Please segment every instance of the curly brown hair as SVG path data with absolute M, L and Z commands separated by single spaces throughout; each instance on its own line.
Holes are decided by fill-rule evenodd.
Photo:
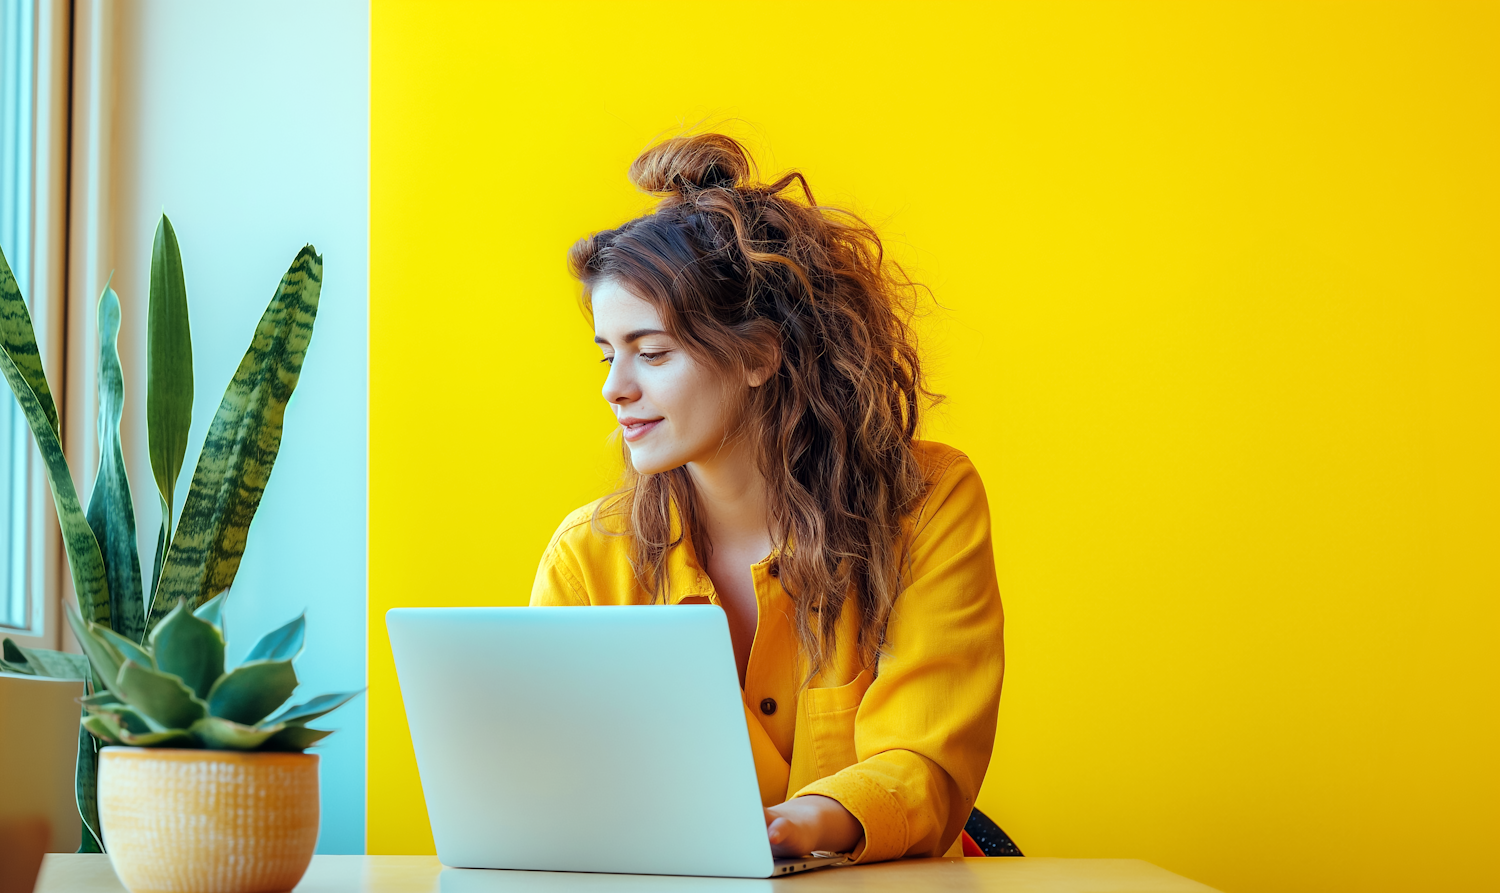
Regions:
M 920 288 L 887 256 L 874 229 L 852 213 L 818 205 L 804 176 L 792 170 L 770 184 L 757 183 L 753 162 L 740 144 L 728 136 L 710 133 L 670 139 L 641 153 L 628 175 L 640 190 L 662 196 L 654 212 L 579 240 L 569 252 L 570 271 L 583 283 L 583 306 L 592 316 L 591 292 L 598 282 L 612 280 L 657 309 L 668 332 L 695 356 L 723 371 L 776 368 L 764 385 L 751 389 L 734 432 L 751 439 L 768 491 L 772 543 L 780 550 L 779 577 L 795 606 L 795 626 L 812 678 L 832 654 L 835 627 L 849 597 L 854 598 L 862 659 L 874 663 L 893 602 L 903 587 L 902 519 L 917 506 L 926 486 L 912 448 L 924 402 L 938 397 L 925 389 L 911 319 Z M 637 474 L 627 453 L 623 487 L 595 511 L 595 527 L 604 513 L 625 515 L 636 577 L 655 599 L 666 599 L 666 554 L 686 537 L 704 561 L 712 547 L 701 523 L 691 479 L 684 467 L 656 474 Z M 682 524 L 674 534 L 670 517 L 674 504 Z M 795 182 L 801 196 L 786 193 Z

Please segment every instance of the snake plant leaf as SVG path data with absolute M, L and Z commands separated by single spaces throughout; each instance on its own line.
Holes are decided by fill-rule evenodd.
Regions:
M 97 798 L 98 743 L 87 727 L 87 718 L 79 729 L 78 753 L 75 769 L 75 801 L 82 821 L 80 853 L 104 853 L 100 822 L 98 814 Z
M 288 708 L 267 721 L 301 725 L 314 720 L 336 709 L 365 690 L 354 691 L 319 695 L 305 703 Z
M 98 627 L 87 623 L 71 605 L 65 605 L 65 614 L 75 637 L 92 667 L 96 681 L 102 682 L 103 687 L 118 693 L 115 685 L 124 657 L 109 641 L 95 631 Z
M 232 584 L 242 558 L 250 525 L 261 499 L 279 448 L 286 406 L 298 381 L 313 329 L 321 289 L 322 259 L 309 244 L 297 254 L 261 319 L 249 347 L 225 393 L 204 441 L 182 513 L 165 559 L 147 623 L 153 627 L 181 597 L 193 608 Z
M 151 465 L 163 509 L 163 543 L 170 537 L 175 485 L 183 464 L 192 417 L 193 393 L 192 351 L 187 297 L 181 256 L 177 238 L 168 218 L 163 214 L 156 230 L 152 253 L 147 328 L 147 370 L 146 403 L 148 443 Z
M 78 601 L 84 614 L 92 621 L 109 625 L 111 609 L 105 567 L 96 539 L 85 517 L 60 441 L 57 413 L 41 364 L 30 316 L 8 263 L 0 251 L 0 369 L 15 395 L 38 447 L 52 494 Z
M 212 688 L 208 700 L 209 714 L 248 726 L 256 725 L 288 700 L 298 683 L 290 661 L 258 661 L 243 664 L 219 679 Z
M 282 726 L 259 727 L 241 724 L 217 716 L 209 716 L 195 722 L 189 730 L 206 748 L 220 750 L 249 750 L 258 749 L 263 742 L 283 730 Z
M 95 627 L 94 631 L 103 638 L 119 652 L 124 659 L 129 659 L 146 666 L 156 668 L 156 664 L 153 655 L 135 643 L 106 627 Z
M 300 752 L 324 738 L 332 734 L 333 730 L 323 730 L 311 729 L 301 726 L 288 726 L 266 740 L 261 746 L 261 750 L 286 751 Z
M 186 729 L 194 722 L 207 714 L 207 706 L 176 676 L 146 667 L 127 660 L 120 669 L 114 688 L 119 696 L 145 718 L 155 732 L 175 729 Z
M 36 675 L 35 671 L 29 664 L 25 655 L 14 641 L 7 637 L 0 644 L 0 671 L 29 675 Z
M 224 673 L 225 642 L 219 630 L 210 623 L 195 616 L 180 603 L 151 633 L 150 640 L 157 668 L 181 678 L 197 697 L 206 700 L 213 685 Z
M 123 406 L 124 388 L 117 347 L 121 315 L 119 298 L 107 284 L 99 297 L 97 318 L 99 342 L 97 435 L 99 448 L 99 467 L 85 517 L 101 550 L 109 588 L 111 627 L 124 638 L 136 643 L 143 641 L 145 626 L 145 610 L 133 502 L 121 447 L 120 426 Z
M 227 638 L 223 616 L 223 609 L 227 601 L 229 590 L 226 589 L 203 604 L 194 611 L 195 616 L 208 622 L 218 628 L 221 634 Z
M 245 658 L 246 663 L 254 661 L 293 661 L 302 652 L 305 630 L 305 612 L 281 627 L 266 634 L 258 641 Z
M 39 411 L 55 436 L 59 429 L 58 413 L 45 376 L 29 312 L 7 260 L 0 250 L 0 348 L 16 371 L 17 375 L 35 396 Z
M 15 664 L 14 657 L 19 657 L 28 669 L 31 675 L 60 679 L 74 679 L 85 680 L 89 678 L 89 662 L 83 655 L 44 649 L 36 649 L 19 646 L 7 638 L 4 651 L 7 661 Z

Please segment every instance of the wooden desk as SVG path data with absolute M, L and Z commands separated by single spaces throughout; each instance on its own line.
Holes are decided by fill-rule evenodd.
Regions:
M 835 890 L 868 893 L 927 890 L 969 893 L 1214 893 L 1213 889 L 1139 860 L 1021 858 L 923 859 L 818 871 L 772 880 L 753 880 L 540 872 L 446 869 L 432 856 L 321 856 L 317 856 L 295 893 L 487 893 L 501 890 L 516 893 L 591 893 L 609 891 L 688 893 L 828 893 Z M 105 855 L 48 854 L 35 893 L 124 893 Z

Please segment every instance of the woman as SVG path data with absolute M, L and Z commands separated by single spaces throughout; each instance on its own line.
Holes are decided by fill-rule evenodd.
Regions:
M 925 391 L 906 311 L 916 287 L 884 256 L 877 235 L 855 217 L 817 206 L 805 179 L 795 171 L 766 186 L 755 183 L 747 153 L 729 137 L 708 134 L 670 140 L 641 154 L 629 172 L 637 187 L 663 197 L 655 212 L 578 241 L 569 257 L 608 370 L 603 393 L 619 420 L 628 468 L 623 489 L 566 517 L 543 555 L 530 600 L 533 605 L 712 603 L 727 612 L 770 840 L 777 855 L 849 850 L 862 862 L 954 852 L 990 759 L 1003 669 L 1002 619 L 984 490 L 972 463 L 954 448 L 915 439 Z

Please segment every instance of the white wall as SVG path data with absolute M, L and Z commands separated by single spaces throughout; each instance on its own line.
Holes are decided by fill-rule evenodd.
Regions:
M 196 399 L 189 454 L 176 490 L 179 510 L 210 419 L 283 272 L 303 243 L 312 242 L 324 257 L 324 284 L 315 331 L 298 387 L 287 411 L 281 451 L 257 517 L 228 607 L 229 659 L 238 661 L 261 634 L 308 609 L 308 648 L 297 667 L 305 695 L 365 685 L 368 182 L 368 6 L 358 0 L 203 2 L 196 0 L 141 0 L 114 7 L 116 100 L 111 164 L 114 278 L 127 318 L 121 350 L 128 391 L 125 448 L 139 521 L 141 555 L 149 564 L 160 514 L 149 467 L 144 428 L 144 324 L 152 237 L 161 212 L 168 213 L 181 243 L 192 324 Z M 329 717 L 327 726 L 342 729 L 323 746 L 322 853 L 360 853 L 364 850 L 365 709 L 363 697 Z

